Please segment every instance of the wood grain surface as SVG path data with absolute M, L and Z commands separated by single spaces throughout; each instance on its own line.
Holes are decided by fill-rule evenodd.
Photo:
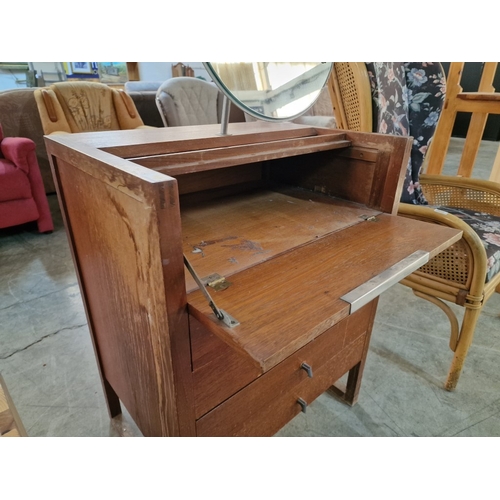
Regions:
M 349 370 L 345 401 L 354 402 L 358 391 L 377 300 L 350 316 L 350 305 L 339 298 L 417 250 L 428 250 L 432 256 L 459 238 L 461 232 L 395 216 L 411 142 L 409 138 L 340 131 L 303 126 L 259 122 L 231 124 L 228 136 L 219 136 L 219 125 L 60 135 L 45 138 L 110 414 L 117 415 L 123 402 L 144 436 L 245 435 L 271 435 L 298 412 L 297 395 L 309 403 Z M 184 268 L 184 253 L 201 278 L 217 272 L 232 283 L 225 291 L 209 290 L 217 305 L 235 317 L 241 324 L 231 329 L 216 319 L 206 300 Z M 306 354 L 317 367 L 311 380 L 299 366 Z
M 181 214 L 183 251 L 201 278 L 214 273 L 228 276 L 331 233 L 362 222 L 362 217 L 374 216 L 380 213 L 364 206 L 299 188 L 285 187 L 275 190 L 256 190 L 249 193 L 213 200 L 183 209 Z M 187 292 L 198 288 L 190 275 L 186 273 Z
M 430 251 L 431 257 L 443 248 L 460 238 L 460 232 L 437 225 L 382 214 L 377 216 L 376 221 L 362 221 L 357 224 L 324 236 L 235 274 L 230 277 L 231 286 L 225 290 L 212 294 L 216 304 L 238 320 L 241 324 L 233 328 L 226 327 L 216 319 L 200 291 L 196 290 L 188 294 L 189 312 L 216 335 L 250 357 L 265 372 L 345 317 L 349 314 L 349 304 L 339 298 L 343 295 L 394 265 L 416 250 Z M 270 211 L 269 224 L 274 220 Z

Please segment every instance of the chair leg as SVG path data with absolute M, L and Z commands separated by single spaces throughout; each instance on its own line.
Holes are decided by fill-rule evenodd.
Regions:
M 459 335 L 459 326 L 457 318 L 455 314 L 449 306 L 437 297 L 431 296 L 422 292 L 413 289 L 413 293 L 417 296 L 426 300 L 436 305 L 445 312 L 450 322 L 450 328 L 451 328 L 449 345 L 451 350 L 455 351 L 457 346 Z
M 482 307 L 477 309 L 472 309 L 466 308 L 457 345 L 445 385 L 445 390 L 452 391 L 456 388 L 463 366 L 464 362 L 473 339 L 477 321 L 482 310 Z

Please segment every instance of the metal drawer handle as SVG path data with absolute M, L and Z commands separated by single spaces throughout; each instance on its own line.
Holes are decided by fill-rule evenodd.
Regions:
M 311 366 L 304 362 L 305 363 L 302 363 L 300 368 L 305 370 L 306 371 L 309 378 L 311 378 L 313 377 L 313 373 L 312 368 Z
M 301 407 L 301 411 L 304 413 L 306 413 L 307 404 L 302 398 L 298 398 L 297 401 L 297 402 Z

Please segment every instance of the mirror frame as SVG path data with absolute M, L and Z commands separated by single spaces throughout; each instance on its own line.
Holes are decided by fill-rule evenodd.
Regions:
M 324 83 L 315 99 L 304 109 L 300 112 L 290 116 L 284 117 L 273 117 L 262 114 L 245 105 L 242 101 L 238 99 L 224 83 L 210 62 L 203 62 L 205 69 L 214 82 L 228 99 L 247 114 L 260 120 L 275 122 L 283 122 L 290 121 L 302 115 L 312 107 L 318 99 L 322 90 L 327 83 L 332 71 L 333 66 L 333 62 L 327 63 L 320 63 L 323 64 L 330 64 L 330 68 L 326 77 Z

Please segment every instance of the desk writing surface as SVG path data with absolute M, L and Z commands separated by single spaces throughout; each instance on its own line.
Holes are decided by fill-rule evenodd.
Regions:
M 215 334 L 252 358 L 265 372 L 349 314 L 349 304 L 340 297 L 394 265 L 417 250 L 429 251 L 431 258 L 440 250 L 459 239 L 460 233 L 448 228 L 384 214 L 378 214 L 375 221 L 363 220 L 340 231 L 331 232 L 231 276 L 231 287 L 219 292 L 212 292 L 212 296 L 218 307 L 226 311 L 240 322 L 239 326 L 228 328 L 216 319 L 201 292 L 197 289 L 188 294 L 188 303 L 192 314 Z

